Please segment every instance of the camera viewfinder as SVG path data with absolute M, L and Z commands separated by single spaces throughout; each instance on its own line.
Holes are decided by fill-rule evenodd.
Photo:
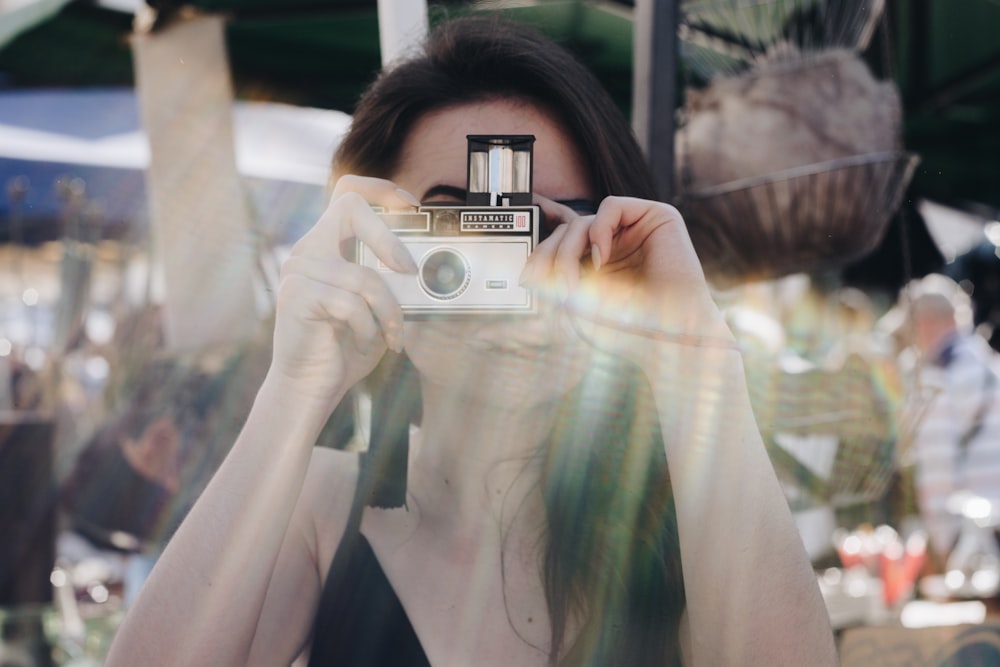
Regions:
M 534 135 L 468 135 L 468 166 L 467 205 L 499 207 L 510 206 L 530 206 L 532 202 L 532 168 Z

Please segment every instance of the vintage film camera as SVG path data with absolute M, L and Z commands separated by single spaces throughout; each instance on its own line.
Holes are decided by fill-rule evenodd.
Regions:
M 533 135 L 468 135 L 468 174 L 466 204 L 423 205 L 415 211 L 376 211 L 410 251 L 419 269 L 417 275 L 397 273 L 381 262 L 366 245 L 358 243 L 358 262 L 379 271 L 397 298 L 407 318 L 429 315 L 452 315 L 512 313 L 531 313 L 536 311 L 533 292 L 517 283 L 529 255 L 539 241 L 540 209 L 532 204 Z

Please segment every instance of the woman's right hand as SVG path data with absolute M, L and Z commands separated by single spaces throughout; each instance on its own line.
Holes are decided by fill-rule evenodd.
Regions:
M 328 207 L 313 227 L 293 246 L 291 254 L 282 267 L 278 294 L 271 373 L 280 373 L 282 380 L 293 383 L 294 390 L 314 398 L 335 400 L 358 381 L 370 373 L 387 349 L 402 351 L 402 311 L 395 297 L 375 270 L 346 260 L 342 252 L 342 242 L 355 239 L 362 241 L 389 267 L 400 272 L 414 273 L 418 270 L 407 249 L 372 210 L 373 205 L 399 210 L 420 205 L 415 197 L 383 179 L 343 175 L 336 183 Z

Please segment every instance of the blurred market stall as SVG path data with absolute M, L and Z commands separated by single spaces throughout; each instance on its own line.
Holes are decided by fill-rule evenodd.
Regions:
M 623 108 L 670 136 L 663 153 L 652 154 L 674 202 L 682 208 L 746 352 L 755 410 L 807 546 L 817 559 L 832 555 L 838 514 L 881 504 L 892 480 L 898 425 L 892 422 L 898 393 L 890 354 L 874 323 L 905 281 L 934 270 L 984 241 L 995 258 L 1000 236 L 983 234 L 1000 209 L 1000 41 L 994 39 L 1000 4 L 990 0 L 537 0 L 431 1 L 429 21 L 460 12 L 498 9 L 537 26 L 574 51 L 590 66 Z M 185 3 L 126 0 L 39 0 L 0 14 L 0 328 L 0 388 L 0 408 L 46 417 L 34 431 L 59 442 L 41 475 L 63 474 L 81 440 L 102 421 L 110 388 L 119 397 L 149 360 L 169 353 L 200 372 L 237 368 L 246 356 L 259 359 L 260 343 L 235 341 L 270 314 L 269 292 L 283 244 L 296 240 L 322 209 L 330 156 L 360 93 L 385 59 L 377 0 L 195 0 Z M 636 17 L 656 6 L 677 26 L 670 48 L 653 65 L 640 54 Z M 642 89 L 652 65 L 672 72 L 670 91 Z M 654 97 L 661 106 L 637 111 L 636 100 Z M 225 442 L 228 423 L 215 434 Z

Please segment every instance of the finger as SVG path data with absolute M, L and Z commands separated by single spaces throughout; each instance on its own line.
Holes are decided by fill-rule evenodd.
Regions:
M 289 258 L 283 269 L 283 273 L 293 274 L 297 273 L 319 283 L 357 295 L 374 318 L 387 342 L 392 349 L 400 348 L 403 323 L 403 313 L 396 298 L 379 275 L 371 269 L 355 264 L 344 262 L 333 264 L 323 261 L 306 258 Z
M 299 251 L 302 246 L 317 248 L 324 254 L 332 251 L 339 256 L 340 241 L 356 237 L 355 221 L 370 223 L 378 218 L 371 210 L 371 206 L 379 206 L 391 210 L 407 209 L 419 206 L 419 201 L 414 195 L 398 187 L 390 180 L 350 175 L 344 175 L 336 181 L 326 208 L 317 221 L 292 252 Z M 407 254 L 397 251 L 395 268 L 410 268 Z M 389 251 L 388 261 L 392 265 L 393 252 Z
M 566 225 L 561 224 L 551 233 L 549 237 L 537 245 L 528 258 L 522 271 L 519 281 L 522 286 L 531 287 L 541 287 L 549 278 L 552 274 L 556 253 L 560 243 L 566 231 Z
M 374 205 L 382 206 L 388 209 L 402 209 L 420 206 L 420 200 L 411 193 L 396 186 L 391 180 L 353 175 L 344 175 L 338 179 L 333 188 L 332 196 L 336 197 L 349 192 L 355 192 Z
M 551 230 L 548 236 L 536 248 L 528 260 L 525 272 L 522 276 L 524 280 L 523 284 L 532 284 L 537 285 L 550 275 L 555 262 L 556 254 L 567 230 L 566 225 L 579 217 L 578 213 L 569 207 L 548 198 L 536 194 L 533 199 L 534 203 L 539 206 L 542 211 L 546 228 Z
M 325 210 L 307 235 L 311 235 L 328 244 L 342 239 L 340 231 L 340 223 L 344 211 L 341 205 L 346 195 L 358 196 L 369 206 L 381 206 L 391 209 L 402 209 L 418 206 L 419 202 L 416 197 L 398 187 L 391 181 L 385 179 L 348 175 L 344 175 L 337 179 L 334 185 Z
M 615 236 L 630 227 L 650 223 L 657 226 L 670 223 L 680 223 L 671 225 L 679 232 L 686 236 L 686 229 L 679 211 L 674 207 L 668 204 L 635 198 L 611 196 L 604 199 L 599 206 L 594 222 L 589 231 L 596 266 L 601 266 L 611 261 Z
M 352 237 L 369 248 L 379 260 L 398 272 L 414 274 L 419 270 L 410 252 L 397 235 L 392 232 L 381 217 L 372 210 L 365 200 L 350 192 L 346 197 L 345 206 L 350 207 L 349 217 L 350 225 L 349 230 L 342 234 L 342 240 Z
M 327 208 L 316 223 L 292 248 L 292 255 L 344 258 L 341 252 L 341 242 L 348 239 L 355 239 L 369 246 L 378 258 L 395 270 L 408 273 L 415 273 L 417 268 L 410 254 L 400 240 L 389 229 L 384 222 L 373 210 L 367 199 L 361 193 L 350 191 L 332 198 Z
M 599 265 L 605 264 L 611 260 L 615 235 L 624 227 L 635 221 L 628 218 L 624 198 L 618 197 L 607 197 L 600 204 L 593 224 L 588 231 L 594 254 L 598 260 Z
M 566 205 L 539 196 L 535 199 L 548 217 L 553 217 L 560 221 L 559 229 L 561 233 L 555 246 L 555 253 L 552 259 L 552 271 L 558 283 L 558 288 L 564 295 L 576 288 L 579 282 L 581 267 L 581 259 L 589 255 L 593 257 L 587 231 L 594 220 L 592 215 L 582 216 Z
M 334 309 L 327 308 L 328 314 L 334 317 L 343 317 L 351 321 L 351 327 L 362 337 L 381 335 L 389 348 L 396 350 L 402 345 L 403 312 L 397 300 L 383 280 L 371 269 L 347 262 L 330 262 L 306 257 L 294 256 L 287 259 L 282 268 L 282 281 L 301 276 L 309 281 L 304 286 L 313 298 L 319 298 L 322 303 L 326 297 L 319 290 L 323 289 L 355 295 L 358 301 L 350 300 L 340 295 L 336 296 L 338 307 Z M 344 309 L 353 306 L 367 311 L 371 319 L 371 329 L 366 319 L 351 319 L 359 316 L 352 311 Z
M 552 199 L 536 194 L 533 197 L 533 203 L 541 208 L 543 221 L 542 232 L 546 234 L 546 239 L 557 229 L 562 225 L 579 216 L 580 214 L 571 208 Z
M 319 282 L 301 274 L 295 274 L 283 280 L 283 288 L 295 294 L 292 298 L 301 302 L 300 308 L 304 319 L 314 322 L 327 323 L 332 329 L 349 330 L 356 342 L 385 340 L 372 312 L 360 295 Z M 356 345 L 360 350 L 363 345 Z
M 581 259 L 586 256 L 592 254 L 589 231 L 594 221 L 594 216 L 586 216 L 574 220 L 566 224 L 566 231 L 556 253 L 555 262 L 555 272 L 565 284 L 568 291 L 574 291 L 579 282 L 581 267 Z

